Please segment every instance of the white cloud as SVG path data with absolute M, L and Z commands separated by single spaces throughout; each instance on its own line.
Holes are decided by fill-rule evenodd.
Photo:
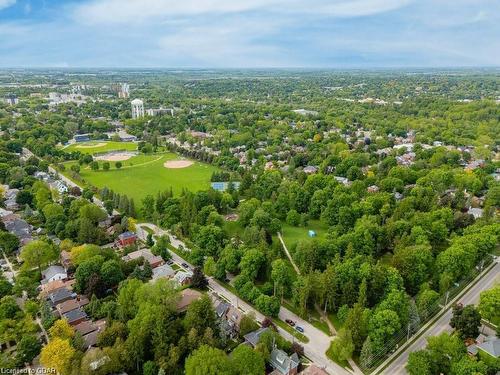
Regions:
M 216 23 L 204 23 L 176 29 L 170 33 L 161 37 L 159 41 L 160 53 L 170 60 L 191 61 L 192 66 L 241 67 L 264 66 L 287 66 L 292 65 L 288 60 L 284 60 L 285 54 L 280 47 L 270 42 L 264 43 L 261 39 L 267 39 L 288 25 L 284 22 L 273 21 L 266 19 L 253 20 L 240 17 L 232 17 Z
M 415 0 L 269 0 L 140 0 L 94 0 L 90 2 L 78 5 L 74 9 L 74 17 L 78 20 L 88 24 L 99 23 L 120 23 L 141 22 L 152 19 L 172 18 L 208 14 L 227 14 L 254 11 L 272 12 L 277 15 L 298 14 L 312 14 L 337 17 L 355 17 L 369 15 L 391 11 L 405 6 Z
M 0 10 L 11 6 L 15 4 L 16 2 L 16 0 L 0 0 Z

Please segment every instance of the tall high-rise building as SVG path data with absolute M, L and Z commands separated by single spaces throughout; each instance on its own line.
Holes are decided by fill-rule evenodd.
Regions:
M 128 98 L 129 96 L 129 84 L 127 83 L 122 83 L 119 88 L 118 93 L 119 98 Z
M 144 105 L 142 100 L 138 99 L 135 99 L 131 101 L 132 111 L 132 117 L 133 119 L 140 118 L 144 117 Z
M 14 105 L 18 104 L 19 101 L 16 95 L 12 94 L 10 94 L 6 96 L 4 100 L 5 103 L 10 105 Z

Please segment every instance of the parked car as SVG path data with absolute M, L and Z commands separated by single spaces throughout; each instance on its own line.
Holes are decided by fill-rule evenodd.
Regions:
M 304 333 L 304 329 L 300 326 L 295 326 L 295 328 L 298 332 L 303 333 Z
M 295 326 L 295 322 L 294 321 L 290 319 L 286 319 L 285 322 L 287 323 L 291 326 Z
M 169 259 L 165 262 L 169 265 L 171 265 L 175 262 L 171 259 Z
M 190 268 L 188 264 L 184 262 L 185 263 L 180 264 L 186 269 L 189 269 Z

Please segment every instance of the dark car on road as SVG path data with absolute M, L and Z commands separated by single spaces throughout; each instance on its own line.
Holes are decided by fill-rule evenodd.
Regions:
M 295 322 L 294 321 L 290 319 L 286 319 L 285 322 L 287 323 L 291 326 L 295 326 Z
M 296 326 L 295 328 L 298 332 L 303 333 L 304 333 L 304 329 L 300 326 Z

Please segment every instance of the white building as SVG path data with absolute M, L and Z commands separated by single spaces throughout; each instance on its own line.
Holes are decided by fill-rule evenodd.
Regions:
M 174 110 L 171 108 L 167 108 L 159 107 L 161 108 L 147 109 L 146 112 L 148 116 L 159 116 L 167 114 L 168 115 L 173 116 L 174 114 Z
M 57 265 L 53 265 L 42 271 L 43 280 L 42 278 L 41 284 L 45 284 L 54 281 L 59 280 L 63 280 L 67 279 L 68 276 L 65 270 L 62 266 Z
M 131 101 L 132 111 L 132 118 L 135 119 L 144 117 L 144 105 L 142 100 L 138 99 L 135 99 Z
M 19 103 L 19 101 L 16 95 L 12 94 L 10 94 L 5 97 L 4 102 L 9 105 L 15 105 Z
M 122 83 L 118 92 L 119 99 L 120 98 L 129 98 L 129 84 L 127 83 Z

